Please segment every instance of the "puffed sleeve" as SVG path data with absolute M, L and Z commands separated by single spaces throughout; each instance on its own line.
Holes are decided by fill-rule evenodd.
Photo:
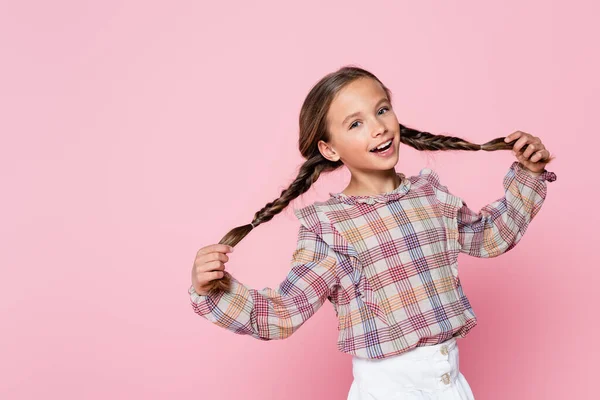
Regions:
M 212 292 L 207 295 L 198 295 L 192 285 L 188 290 L 192 307 L 196 313 L 221 327 L 240 335 L 249 335 L 260 340 L 286 339 L 299 328 L 321 307 L 331 294 L 336 283 L 335 266 L 337 261 L 335 253 L 322 239 L 301 224 L 298 234 L 297 247 L 292 256 L 291 269 L 281 284 L 275 289 L 267 287 L 260 290 L 249 288 L 231 276 L 232 285 L 230 292 L 218 291 Z
M 469 208 L 463 199 L 457 214 L 458 228 L 458 238 L 461 247 L 460 251 L 475 257 L 488 258 L 495 257 L 510 250 L 515 247 L 525 233 L 531 221 L 541 209 L 547 194 L 547 181 L 552 182 L 556 180 L 556 174 L 545 170 L 537 178 L 525 171 L 519 162 L 515 160 L 503 180 L 505 195 L 494 202 L 484 206 L 477 212 Z

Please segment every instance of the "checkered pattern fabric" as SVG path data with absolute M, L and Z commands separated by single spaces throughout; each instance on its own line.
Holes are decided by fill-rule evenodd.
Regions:
M 192 286 L 188 291 L 194 312 L 215 324 L 237 334 L 249 335 L 261 340 L 286 339 L 311 317 L 327 300 L 334 306 L 338 319 L 338 350 L 363 358 L 383 358 L 402 353 L 415 347 L 440 343 L 451 337 L 465 337 L 478 321 L 463 290 L 458 274 L 458 256 L 461 252 L 476 257 L 495 257 L 512 249 L 520 240 L 545 200 L 548 182 L 556 181 L 556 175 L 546 170 L 534 178 L 515 160 L 503 180 L 504 196 L 476 211 L 471 210 L 463 200 L 450 192 L 433 169 L 423 168 L 417 176 L 406 177 L 399 173 L 401 184 L 391 192 L 368 196 L 351 196 L 340 193 L 330 193 L 329 199 L 293 211 L 300 222 L 297 246 L 292 258 L 290 271 L 278 288 L 251 289 L 232 277 L 232 291 L 198 295 Z

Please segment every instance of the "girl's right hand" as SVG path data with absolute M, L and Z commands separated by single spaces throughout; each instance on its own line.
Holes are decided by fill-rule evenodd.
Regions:
M 192 284 L 196 292 L 201 295 L 206 295 L 208 294 L 211 281 L 223 278 L 224 274 L 225 264 L 230 258 L 224 253 L 229 253 L 233 251 L 233 247 L 223 244 L 212 244 L 202 248 L 197 252 L 192 271 Z

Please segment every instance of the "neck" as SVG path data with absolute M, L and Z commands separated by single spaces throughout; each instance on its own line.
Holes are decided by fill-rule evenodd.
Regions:
M 385 173 L 380 175 L 354 173 L 348 186 L 344 189 L 342 193 L 349 196 L 362 196 L 377 195 L 395 190 L 401 183 L 400 178 L 394 169 L 387 171 L 381 171 Z

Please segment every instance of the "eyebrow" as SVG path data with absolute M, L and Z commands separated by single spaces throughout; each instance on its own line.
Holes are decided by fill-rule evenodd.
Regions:
M 351 118 L 355 117 L 361 114 L 361 112 L 359 111 L 349 115 L 342 121 L 342 125 L 345 125 L 347 120 Z M 386 102 L 390 101 L 386 98 L 382 98 L 376 103 L 375 107 L 379 106 L 382 102 Z

